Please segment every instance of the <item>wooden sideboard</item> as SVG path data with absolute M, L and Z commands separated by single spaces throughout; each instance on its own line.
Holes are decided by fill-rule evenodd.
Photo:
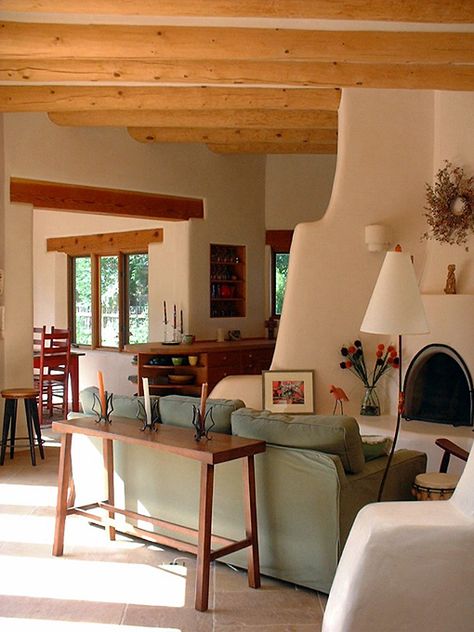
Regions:
M 259 374 L 270 367 L 276 340 L 250 339 L 235 341 L 218 342 L 212 341 L 199 341 L 189 344 L 165 345 L 161 343 L 147 343 L 127 346 L 125 350 L 138 355 L 138 393 L 143 394 L 142 377 L 149 378 L 150 393 L 157 395 L 176 393 L 195 395 L 200 393 L 202 384 L 207 382 L 209 391 L 222 379 L 228 375 L 247 374 Z M 173 383 L 174 378 L 180 380 L 180 376 L 188 376 L 192 383 Z M 175 357 L 183 358 L 183 364 L 175 367 L 170 360 Z M 189 365 L 189 356 L 197 356 L 196 366 Z

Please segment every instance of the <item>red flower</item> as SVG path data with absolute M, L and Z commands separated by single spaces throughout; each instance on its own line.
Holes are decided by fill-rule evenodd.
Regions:
M 354 354 L 356 352 L 356 348 L 353 346 L 349 346 L 348 349 L 349 353 Z
M 382 350 L 378 350 L 376 353 L 376 357 L 379 358 L 381 358 L 383 356 L 383 352 Z
M 393 345 L 389 345 L 387 349 L 387 350 L 390 354 L 391 352 L 395 351 L 395 347 Z
M 394 349 L 390 352 L 390 356 L 393 358 L 395 358 L 397 355 L 397 353 L 395 349 Z
M 352 362 L 349 360 L 348 359 L 345 363 L 346 368 L 351 368 L 352 366 Z
M 383 344 L 378 344 L 377 348 L 379 351 L 383 351 L 385 349 L 385 345 Z

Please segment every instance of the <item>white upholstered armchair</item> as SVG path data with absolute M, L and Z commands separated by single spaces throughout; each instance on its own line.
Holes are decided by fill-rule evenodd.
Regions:
M 412 502 L 390 502 L 368 505 L 360 511 L 354 523 L 341 558 L 330 593 L 323 621 L 323 632 L 451 632 L 467 632 L 473 630 L 474 612 L 474 448 L 453 495 L 448 501 Z

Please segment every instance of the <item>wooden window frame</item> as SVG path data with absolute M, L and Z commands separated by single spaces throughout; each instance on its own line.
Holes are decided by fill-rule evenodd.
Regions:
M 91 292 L 92 314 L 92 336 L 91 345 L 76 345 L 77 347 L 95 350 L 114 351 L 121 351 L 128 342 L 126 328 L 129 322 L 127 311 L 127 294 L 129 286 L 127 277 L 128 263 L 128 256 L 138 254 L 148 254 L 147 250 L 140 249 L 135 251 L 121 251 L 101 253 L 88 253 L 68 255 L 68 321 L 75 338 L 76 326 L 74 291 L 75 284 L 74 271 L 74 259 L 82 257 L 91 257 Z M 100 258 L 109 256 L 118 257 L 118 266 L 119 300 L 118 304 L 119 314 L 119 339 L 117 347 L 112 347 L 101 344 L 101 305 Z
M 67 268 L 68 288 L 67 292 L 68 310 L 68 321 L 70 329 L 75 333 L 76 327 L 74 292 L 74 258 L 85 257 L 91 257 L 91 291 L 92 313 L 92 336 L 91 345 L 78 345 L 74 342 L 77 347 L 98 350 L 122 351 L 127 342 L 127 326 L 129 321 L 126 310 L 128 286 L 126 276 L 127 266 L 125 262 L 127 255 L 140 254 L 149 254 L 149 244 L 163 242 L 163 228 L 155 228 L 154 229 L 138 230 L 109 233 L 51 238 L 47 239 L 47 252 L 59 252 L 67 254 Z M 100 344 L 100 294 L 99 259 L 103 256 L 119 256 L 119 347 L 107 347 Z

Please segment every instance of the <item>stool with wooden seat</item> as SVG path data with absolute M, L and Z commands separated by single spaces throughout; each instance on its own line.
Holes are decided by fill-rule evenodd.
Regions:
M 38 446 L 41 458 L 44 459 L 43 441 L 41 434 L 37 404 L 38 390 L 33 388 L 13 388 L 1 390 L 1 395 L 5 400 L 4 418 L 2 436 L 0 458 L 0 465 L 4 464 L 6 450 L 8 443 L 10 446 L 10 458 L 12 459 L 14 455 L 15 441 L 27 439 L 23 437 L 16 439 L 16 420 L 18 400 L 23 400 L 25 405 L 26 420 L 27 426 L 29 446 L 32 464 L 36 466 L 35 446 Z M 10 440 L 8 437 L 10 432 Z

